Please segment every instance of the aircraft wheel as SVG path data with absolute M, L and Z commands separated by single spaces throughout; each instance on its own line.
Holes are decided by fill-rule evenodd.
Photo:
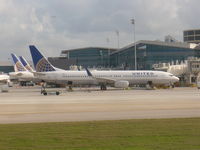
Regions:
M 107 90 L 107 88 L 105 84 L 101 84 L 100 87 L 101 90 Z
M 175 87 L 174 84 L 171 84 L 170 87 L 173 88 Z
M 103 85 L 100 85 L 100 90 L 103 90 Z

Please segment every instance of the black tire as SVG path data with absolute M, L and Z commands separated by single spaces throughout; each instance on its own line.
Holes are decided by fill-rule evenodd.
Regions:
M 56 95 L 59 95 L 61 93 L 58 91 L 57 90 Z
M 103 90 L 103 85 L 100 85 L 100 89 Z

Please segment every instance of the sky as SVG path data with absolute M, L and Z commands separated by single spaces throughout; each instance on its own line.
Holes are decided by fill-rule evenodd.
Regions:
M 121 48 L 133 42 L 134 27 L 130 20 L 134 18 L 135 20 L 135 29 L 136 41 L 141 40 L 164 40 L 164 36 L 171 35 L 182 42 L 182 31 L 186 29 L 200 28 L 200 23 L 199 19 L 200 9 L 199 10 L 200 0 L 0 0 L 0 61 L 10 59 L 10 53 L 14 53 L 25 56 L 28 59 L 30 59 L 29 45 L 35 45 L 47 57 L 60 55 L 61 50 L 76 48 L 96 46 L 101 47 L 107 47 L 118 48 L 117 35 L 116 31 L 119 31 L 119 44 Z

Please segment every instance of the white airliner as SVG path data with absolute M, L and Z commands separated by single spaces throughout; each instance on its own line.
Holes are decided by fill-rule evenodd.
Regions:
M 36 72 L 35 75 L 42 80 L 49 82 L 59 83 L 71 85 L 84 85 L 82 84 L 91 85 L 100 85 L 101 89 L 102 90 L 106 90 L 106 85 L 110 85 L 115 87 L 118 88 L 126 88 L 133 84 L 162 84 L 173 85 L 174 83 L 179 81 L 179 78 L 170 73 L 159 71 L 89 71 L 87 68 L 86 71 L 68 71 L 56 68 L 43 56 L 35 46 L 29 46 L 32 57 Z
M 10 72 L 9 74 L 11 79 L 18 79 L 20 81 L 32 81 L 32 80 L 34 77 L 33 73 L 27 70 L 19 60 L 17 56 L 15 54 L 11 54 L 14 64 L 14 71 L 16 72 Z

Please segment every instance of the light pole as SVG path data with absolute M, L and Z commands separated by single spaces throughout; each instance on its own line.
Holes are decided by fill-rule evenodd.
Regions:
M 135 61 L 135 70 L 137 70 L 137 58 L 136 45 L 137 47 L 136 43 L 135 30 L 135 20 L 133 19 L 131 19 L 131 24 L 133 24 L 134 30 L 134 47 Z
M 118 46 L 117 44 L 119 50 L 119 32 L 120 31 L 116 30 L 117 40 L 117 42 Z
M 103 53 L 101 49 L 100 51 L 101 63 L 101 68 L 103 68 Z
M 110 39 L 108 38 L 106 39 L 108 46 L 108 58 L 107 56 L 108 60 L 108 65 L 110 68 L 110 44 L 109 46 Z

